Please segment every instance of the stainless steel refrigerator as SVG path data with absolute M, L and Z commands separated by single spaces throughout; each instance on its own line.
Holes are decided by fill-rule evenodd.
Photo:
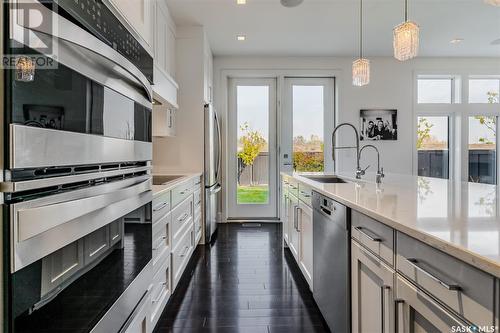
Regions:
M 205 124 L 205 159 L 204 168 L 205 190 L 205 243 L 210 242 L 214 233 L 217 228 L 217 217 L 219 193 L 221 189 L 220 181 L 221 177 L 222 146 L 221 129 L 220 122 L 216 112 L 211 104 L 206 104 L 204 108 Z

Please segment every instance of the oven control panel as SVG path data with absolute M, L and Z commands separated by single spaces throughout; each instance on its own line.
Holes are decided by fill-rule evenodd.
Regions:
M 151 83 L 153 83 L 153 59 L 150 55 L 103 2 L 100 0 L 56 0 L 59 9 L 59 13 L 62 14 L 60 10 L 61 9 L 71 16 L 69 19 L 81 26 L 102 41 L 109 45 L 133 63 L 137 67 L 141 70 Z

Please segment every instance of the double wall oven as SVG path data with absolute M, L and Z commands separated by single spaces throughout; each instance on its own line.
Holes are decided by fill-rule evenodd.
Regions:
M 146 296 L 151 278 L 151 161 L 152 157 L 151 114 L 153 60 L 143 44 L 114 13 L 111 5 L 104 0 L 19 0 L 3 5 L 3 16 L 8 24 L 2 38 L 4 51 L 12 60 L 13 67 L 4 70 L 3 117 L 4 146 L 3 151 L 3 181 L 0 187 L 3 193 L 4 273 L 4 332 L 123 332 Z M 39 65 L 38 59 L 51 60 Z

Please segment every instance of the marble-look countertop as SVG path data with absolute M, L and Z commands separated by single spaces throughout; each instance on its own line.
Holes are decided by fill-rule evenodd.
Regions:
M 176 186 L 194 177 L 199 177 L 203 174 L 199 173 L 190 173 L 186 174 L 176 173 L 159 173 L 157 174 L 153 174 L 153 177 L 158 176 L 179 176 L 179 177 L 172 180 L 161 185 L 152 185 L 153 197 L 155 197 L 165 192 L 170 190 Z
M 349 207 L 445 252 L 500 279 L 500 199 L 499 186 L 475 183 L 457 182 L 434 178 L 388 174 L 380 185 L 375 184 L 375 174 L 364 175 L 362 180 L 355 180 L 353 174 L 339 174 L 347 183 L 324 184 L 305 178 L 304 174 L 282 173 L 282 175 L 292 177 L 301 183 L 308 185 L 318 192 Z

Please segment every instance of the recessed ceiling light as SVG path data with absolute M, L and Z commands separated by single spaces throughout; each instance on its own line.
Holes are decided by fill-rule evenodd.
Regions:
M 237 38 L 238 41 L 245 41 L 246 40 L 246 36 L 244 35 L 238 35 Z
M 239 5 L 245 5 L 246 4 L 246 0 L 238 0 L 235 2 Z
M 449 43 L 453 44 L 457 44 L 462 42 L 465 40 L 462 38 L 455 38 L 449 41 L 451 42 Z
M 499 39 L 493 40 L 491 43 L 491 45 L 500 45 L 500 37 Z

